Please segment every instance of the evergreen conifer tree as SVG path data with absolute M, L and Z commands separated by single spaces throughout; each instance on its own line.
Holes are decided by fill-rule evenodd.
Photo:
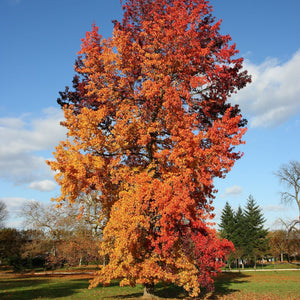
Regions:
M 263 216 L 262 210 L 256 203 L 252 195 L 250 195 L 247 200 L 247 203 L 244 210 L 244 233 L 245 249 L 245 253 L 249 258 L 254 260 L 255 268 L 256 266 L 256 262 L 257 256 L 262 255 L 268 248 L 268 240 L 267 238 L 268 230 L 264 229 L 265 218 Z
M 228 202 L 227 201 L 224 208 L 222 211 L 221 217 L 221 221 L 219 225 L 221 238 L 228 239 L 226 240 L 232 241 L 232 234 L 234 230 L 235 221 L 234 218 L 234 211 Z M 229 256 L 227 261 L 229 269 L 231 269 L 231 263 L 234 258 L 234 254 L 232 251 Z
M 246 228 L 245 227 L 245 215 L 240 205 L 237 210 L 234 214 L 234 226 L 232 232 L 232 242 L 234 243 L 235 249 L 234 257 L 236 258 L 238 262 L 242 262 L 242 258 L 245 252 L 245 247 L 246 243 L 245 232 Z M 238 263 L 238 266 L 240 266 L 240 263 Z
M 232 241 L 232 234 L 234 230 L 234 223 L 235 225 L 234 216 L 234 212 L 232 208 L 228 202 L 226 202 L 226 204 L 223 210 L 222 209 L 221 219 L 221 223 L 219 224 L 221 237 Z
M 262 211 L 255 201 L 252 195 L 250 195 L 247 200 L 244 210 L 239 206 L 235 212 L 227 201 L 221 215 L 221 221 L 219 225 L 221 237 L 230 241 L 234 244 L 235 252 L 230 254 L 229 260 L 236 259 L 236 262 L 241 261 L 242 258 L 247 258 L 254 261 L 256 268 L 256 261 L 257 257 L 263 255 L 268 249 L 268 241 L 267 237 L 268 231 L 264 227 L 265 220 Z
M 237 247 L 241 248 L 245 246 L 245 215 L 240 205 L 237 210 L 234 214 L 234 224 L 231 235 L 231 240 L 234 244 L 236 248 Z

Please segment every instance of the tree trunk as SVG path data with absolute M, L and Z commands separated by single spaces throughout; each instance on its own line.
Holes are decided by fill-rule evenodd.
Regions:
M 283 262 L 283 253 L 281 253 L 281 262 Z
M 152 299 L 154 299 L 155 298 L 154 293 L 154 283 L 146 283 L 148 284 L 144 284 L 144 291 L 143 298 Z

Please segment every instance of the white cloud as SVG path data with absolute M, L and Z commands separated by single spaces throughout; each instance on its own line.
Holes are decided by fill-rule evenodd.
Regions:
M 287 207 L 280 205 L 266 205 L 268 206 L 264 206 L 263 209 L 266 212 L 281 212 L 289 210 L 287 208 Z
M 290 60 L 282 64 L 276 59 L 266 59 L 261 65 L 256 65 L 248 61 L 245 62 L 245 69 L 247 69 L 252 76 L 252 83 L 240 91 L 236 95 L 232 97 L 232 102 L 240 104 L 242 111 L 250 116 L 250 127 L 269 127 L 276 126 L 286 121 L 300 111 L 300 53 L 300 48 Z
M 56 189 L 57 188 L 57 184 L 54 181 L 50 180 L 44 180 L 42 181 L 35 181 L 29 184 L 29 188 L 44 192 L 52 191 Z
M 65 130 L 59 124 L 63 117 L 62 110 L 49 108 L 44 110 L 39 118 L 33 118 L 29 115 L 24 115 L 17 118 L 0 118 L 0 135 L 3 142 L 0 146 L 0 155 L 7 153 L 15 153 L 37 151 L 43 150 L 51 148 L 56 144 L 58 139 L 64 138 Z
M 224 193 L 220 196 L 223 198 L 230 196 L 235 197 L 242 195 L 243 191 L 242 187 L 238 186 L 231 186 L 233 187 L 226 188 Z
M 52 178 L 52 173 L 44 160 L 49 157 L 50 153 L 54 151 L 54 147 L 58 144 L 60 140 L 64 140 L 66 131 L 59 123 L 63 118 L 62 110 L 51 108 L 43 110 L 40 117 L 36 118 L 28 114 L 24 114 L 18 118 L 0 118 L 0 177 L 11 181 L 15 184 L 24 184 L 39 180 L 44 180 Z

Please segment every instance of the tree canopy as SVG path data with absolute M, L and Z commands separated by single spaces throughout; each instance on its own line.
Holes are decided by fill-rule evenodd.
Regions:
M 98 218 L 103 227 L 102 254 L 109 256 L 109 263 L 100 270 L 92 285 L 107 284 L 114 278 L 123 278 L 121 284 L 143 283 L 147 289 L 159 281 L 173 282 L 183 287 L 194 297 L 200 292 L 200 285 L 212 289 L 212 277 L 223 265 L 222 261 L 233 245 L 225 240 L 218 240 L 214 230 L 210 227 L 215 189 L 213 182 L 215 177 L 223 178 L 242 154 L 234 149 L 242 142 L 246 124 L 237 105 L 233 106 L 227 101 L 230 96 L 250 82 L 250 78 L 242 68 L 243 59 L 235 56 L 238 52 L 229 35 L 220 35 L 220 21 L 215 21 L 207 0 L 128 0 L 123 2 L 124 16 L 122 22 L 114 21 L 113 37 L 105 39 L 98 33 L 98 28 L 95 24 L 83 40 L 75 66 L 76 75 L 73 80 L 73 90 L 66 88 L 57 101 L 64 109 L 65 119 L 62 123 L 68 130 L 68 139 L 60 143 L 55 152 L 55 161 L 48 162 L 56 173 L 56 179 L 61 187 L 61 196 L 55 200 L 73 202 L 82 201 L 84 195 L 96 192 L 101 211 Z

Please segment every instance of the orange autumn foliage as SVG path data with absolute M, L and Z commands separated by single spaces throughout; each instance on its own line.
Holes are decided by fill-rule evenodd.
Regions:
M 55 200 L 74 202 L 84 195 L 98 190 L 98 200 L 102 208 L 100 218 L 104 228 L 100 254 L 109 257 L 109 263 L 101 269 L 91 285 L 95 286 L 99 283 L 108 284 L 115 278 L 122 279 L 121 284 L 141 283 L 150 285 L 159 281 L 172 282 L 183 287 L 193 296 L 199 295 L 201 285 L 212 289 L 213 277 L 220 269 L 226 256 L 233 247 L 232 243 L 217 238 L 211 223 L 213 212 L 212 200 L 216 191 L 213 184 L 214 177 L 224 178 L 241 154 L 235 151 L 235 147 L 243 143 L 242 137 L 246 130 L 239 108 L 228 103 L 228 97 L 250 82 L 250 78 L 242 68 L 242 58 L 234 58 L 238 51 L 230 43 L 230 36 L 219 34 L 220 21 L 215 23 L 207 0 L 127 0 L 124 5 L 124 17 L 122 22 L 114 22 L 113 38 L 105 39 L 98 34 L 98 28 L 94 25 L 83 40 L 75 68 L 77 74 L 73 81 L 74 91 L 65 90 L 58 101 L 65 111 L 65 121 L 61 123 L 67 128 L 69 138 L 56 148 L 55 161 L 49 161 L 51 168 L 57 172 L 56 179 L 61 187 L 61 196 Z

